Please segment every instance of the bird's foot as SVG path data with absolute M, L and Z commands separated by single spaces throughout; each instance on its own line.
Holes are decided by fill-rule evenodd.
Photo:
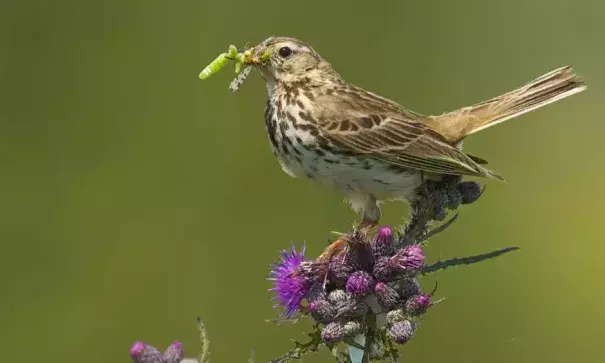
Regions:
M 332 257 L 344 250 L 348 242 L 344 237 L 341 237 L 335 241 L 325 248 L 321 255 L 319 256 L 318 260 L 322 262 L 329 262 Z M 357 231 L 367 232 L 371 230 L 377 226 L 378 222 L 372 220 L 364 219 L 356 228 Z
M 350 242 L 345 236 L 341 236 L 341 237 L 324 249 L 324 250 L 317 259 L 316 261 L 321 262 L 319 263 L 329 264 L 332 258 L 337 255 L 344 252 L 346 248 Z M 377 226 L 378 222 L 371 220 L 365 219 L 356 227 L 356 231 L 368 232 Z M 326 273 L 324 277 L 324 283 L 323 285 L 325 289 L 327 283 L 328 275 L 328 269 L 326 269 Z
M 377 226 L 378 225 L 378 221 L 376 220 L 365 219 L 358 225 L 357 230 L 370 230 Z

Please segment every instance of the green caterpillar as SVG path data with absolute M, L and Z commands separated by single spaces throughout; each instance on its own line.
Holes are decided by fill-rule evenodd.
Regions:
M 221 53 L 218 57 L 205 67 L 199 75 L 199 78 L 203 80 L 206 79 L 221 70 L 229 61 L 228 54 L 226 53 Z
M 233 92 L 237 91 L 239 87 L 244 81 L 252 70 L 252 66 L 248 66 L 242 69 L 242 67 L 245 63 L 245 59 L 251 56 L 251 51 L 249 50 L 240 54 L 234 45 L 230 45 L 228 51 L 219 55 L 218 57 L 205 67 L 199 75 L 199 78 L 203 80 L 208 78 L 218 72 L 232 59 L 235 63 L 235 72 L 237 75 L 235 79 L 231 82 L 229 89 Z M 266 60 L 271 54 L 263 54 L 261 59 Z
M 218 72 L 231 60 L 235 61 L 235 73 L 239 74 L 242 68 L 242 64 L 244 64 L 245 57 L 243 53 L 239 53 L 234 45 L 230 45 L 228 52 L 220 54 L 218 57 L 205 67 L 199 75 L 199 78 L 203 80 L 208 78 Z

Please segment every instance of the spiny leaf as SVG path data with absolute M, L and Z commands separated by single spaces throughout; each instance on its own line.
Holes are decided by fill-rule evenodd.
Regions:
M 443 261 L 437 262 L 431 265 L 426 266 L 421 273 L 424 275 L 445 269 L 450 267 L 462 265 L 468 265 L 472 264 L 497 257 L 506 253 L 514 251 L 520 249 L 520 247 L 509 247 L 501 249 L 492 252 L 471 256 L 459 258 L 455 258 Z

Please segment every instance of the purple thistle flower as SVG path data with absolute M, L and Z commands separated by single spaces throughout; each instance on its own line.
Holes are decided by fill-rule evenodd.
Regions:
M 136 341 L 133 345 L 130 350 L 130 355 L 133 359 L 133 361 L 136 357 L 140 356 L 145 348 L 145 344 L 139 341 Z
M 388 226 L 384 226 L 379 229 L 379 231 L 377 237 L 376 242 L 391 243 L 393 242 L 393 234 L 391 228 Z
M 409 314 L 413 316 L 417 316 L 421 315 L 426 312 L 426 311 L 431 305 L 431 296 L 426 294 L 420 294 L 413 296 L 407 301 L 405 305 L 405 309 Z
M 398 270 L 404 272 L 415 274 L 421 271 L 424 266 L 424 254 L 420 246 L 416 245 L 409 245 L 399 250 L 390 260 L 390 264 L 393 269 Z
M 174 341 L 166 350 L 163 355 L 164 359 L 164 363 L 180 363 L 180 362 L 184 357 L 184 351 L 182 343 L 178 341 Z
M 352 274 L 349 277 L 346 284 L 346 290 L 354 296 L 357 297 L 362 297 L 371 292 L 373 288 L 375 283 L 374 279 L 371 275 L 364 271 L 357 271 Z
M 284 250 L 281 254 L 281 262 L 273 264 L 273 268 L 269 279 L 274 281 L 274 287 L 268 290 L 276 293 L 273 299 L 279 302 L 273 307 L 284 306 L 284 312 L 288 318 L 292 317 L 300 306 L 301 302 L 309 292 L 312 286 L 312 280 L 308 273 L 308 264 L 304 259 L 305 245 L 298 254 L 294 246 L 292 246 L 291 252 Z
M 403 320 L 395 323 L 387 330 L 387 334 L 394 342 L 399 344 L 403 344 L 410 340 L 415 333 L 416 327 L 414 323 L 408 320 Z
M 135 363 L 163 363 L 164 361 L 163 357 L 161 352 L 151 345 L 147 345 L 137 340 L 133 345 L 130 350 L 130 355 L 132 359 Z
M 393 244 L 394 240 L 393 233 L 390 227 L 386 226 L 382 226 L 379 230 L 376 236 L 372 245 L 373 250 L 376 257 L 383 256 L 388 256 L 392 255 L 393 251 Z

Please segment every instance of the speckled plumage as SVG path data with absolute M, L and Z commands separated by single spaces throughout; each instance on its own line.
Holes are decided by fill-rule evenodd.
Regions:
M 460 146 L 467 135 L 576 93 L 585 88 L 583 82 L 567 67 L 553 71 L 516 90 L 490 100 L 452 112 L 437 116 L 428 116 L 415 113 L 392 101 L 345 82 L 329 63 L 308 45 L 294 38 L 270 37 L 252 49 L 252 57 L 247 61 L 260 71 L 267 87 L 269 98 L 265 108 L 266 128 L 273 151 L 286 174 L 296 178 L 307 178 L 325 186 L 341 191 L 351 203 L 354 210 L 363 213 L 364 221 L 377 222 L 380 216 L 378 201 L 388 199 L 412 199 L 423 178 L 439 178 L 444 175 L 468 175 L 502 179 L 482 165 L 485 161 L 462 152 Z

